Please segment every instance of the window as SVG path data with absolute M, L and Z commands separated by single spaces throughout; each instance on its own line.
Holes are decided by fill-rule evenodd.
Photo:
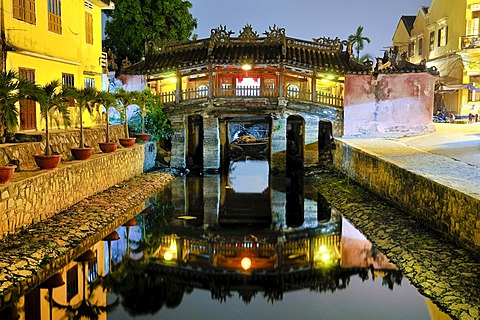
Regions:
M 447 44 L 448 32 L 448 28 L 446 25 L 438 30 L 438 46 L 441 47 L 446 45 Z
M 13 0 L 13 17 L 31 24 L 35 24 L 36 20 L 35 11 L 35 0 Z
M 408 55 L 409 57 L 413 57 L 415 54 L 415 42 L 410 42 L 409 45 L 409 51 Z
M 431 32 L 430 33 L 429 50 L 429 51 L 433 51 L 434 50 L 435 40 L 435 32 L 433 31 Z
M 62 73 L 62 85 L 65 86 L 74 87 L 74 75 L 72 74 L 66 73 Z
M 78 288 L 79 290 L 78 281 L 78 268 L 76 264 L 75 266 L 68 270 L 67 273 L 67 278 L 66 282 L 67 290 L 67 302 L 68 302 L 74 297 L 78 294 Z
M 95 86 L 95 82 L 94 78 L 90 78 L 86 77 L 84 80 L 84 88 L 94 88 Z
M 61 34 L 62 32 L 61 9 L 61 0 L 48 0 L 48 30 L 55 33 Z
M 89 12 L 85 12 L 85 24 L 86 42 L 88 44 L 93 44 L 93 15 L 90 13 Z
M 420 55 L 420 57 L 423 53 L 423 38 L 422 38 L 418 40 L 418 55 Z

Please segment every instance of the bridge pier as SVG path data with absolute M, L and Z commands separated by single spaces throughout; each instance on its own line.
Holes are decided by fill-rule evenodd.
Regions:
M 288 115 L 280 115 L 272 120 L 273 122 L 271 136 L 271 168 L 275 168 L 281 171 L 285 171 L 286 167 L 286 140 L 287 118 Z
M 186 124 L 182 115 L 178 117 L 171 117 L 170 121 L 174 132 L 171 139 L 172 140 L 171 159 L 170 166 L 174 168 L 186 168 L 186 150 L 185 146 L 186 138 Z
M 220 148 L 219 129 L 219 125 L 218 120 L 215 116 L 207 115 L 203 117 L 204 137 L 203 148 L 204 164 L 204 171 L 209 170 L 219 170 L 220 166 Z

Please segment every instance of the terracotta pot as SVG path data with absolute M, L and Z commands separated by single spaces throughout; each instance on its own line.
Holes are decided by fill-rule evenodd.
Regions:
M 71 148 L 71 152 L 73 156 L 76 160 L 87 160 L 93 153 L 94 149 L 92 148 L 87 147 L 85 148 Z
M 127 148 L 131 147 L 135 144 L 136 138 L 119 138 L 119 141 L 121 145 L 125 148 Z
M 61 160 L 61 156 L 60 154 L 56 154 L 48 156 L 47 156 L 43 154 L 35 154 L 34 157 L 35 161 L 37 165 L 40 169 L 44 169 L 49 170 L 56 168 L 59 164 Z
M 109 153 L 113 152 L 117 149 L 117 145 L 118 146 L 116 142 L 102 142 L 98 143 L 100 150 L 104 153 Z
M 136 138 L 140 141 L 146 142 L 150 140 L 151 136 L 150 134 L 146 133 L 137 133 L 136 135 L 135 133 Z
M 13 165 L 9 165 L 5 166 L 1 166 L 0 169 L 0 184 L 6 184 L 12 177 L 17 166 Z

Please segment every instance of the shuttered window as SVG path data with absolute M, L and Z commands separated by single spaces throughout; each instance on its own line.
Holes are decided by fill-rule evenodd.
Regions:
M 20 20 L 24 21 L 28 23 L 34 24 L 36 23 L 35 8 L 35 0 L 13 0 L 13 17 Z
M 88 44 L 93 44 L 93 15 L 90 13 L 89 12 L 85 12 L 85 24 L 86 42 Z
M 61 8 L 61 1 L 59 0 L 48 0 L 48 30 L 56 33 L 61 34 L 62 32 Z

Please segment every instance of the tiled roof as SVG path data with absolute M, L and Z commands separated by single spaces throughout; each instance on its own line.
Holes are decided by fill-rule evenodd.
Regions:
M 151 74 L 169 71 L 174 71 L 178 69 L 203 66 L 209 63 L 220 64 L 238 65 L 247 62 L 261 64 L 278 64 L 283 63 L 289 66 L 341 73 L 367 73 L 369 68 L 355 62 L 347 51 L 341 50 L 346 44 L 342 44 L 338 39 L 332 40 L 335 45 L 328 44 L 324 39 L 319 41 L 307 41 L 284 37 L 272 40 L 268 37 L 249 39 L 244 39 L 240 38 L 228 38 L 223 42 L 212 43 L 212 38 L 197 41 L 182 45 L 172 46 L 147 56 L 144 60 L 124 70 L 123 73 L 132 74 Z

